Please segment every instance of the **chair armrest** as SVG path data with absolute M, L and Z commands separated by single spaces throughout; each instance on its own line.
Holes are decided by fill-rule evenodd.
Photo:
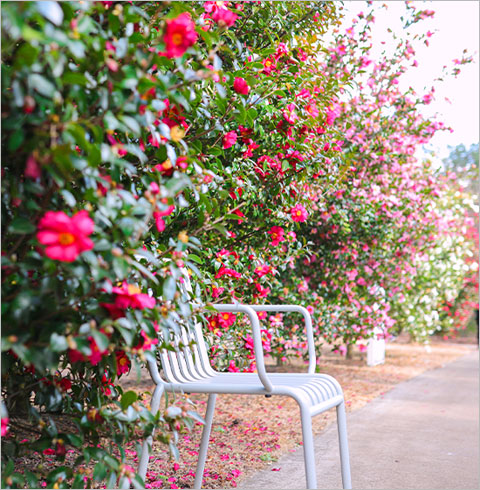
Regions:
M 315 373 L 316 363 L 316 358 L 312 322 L 311 316 L 306 308 L 298 305 L 249 305 L 252 310 L 257 311 L 284 312 L 298 312 L 303 315 L 305 322 L 307 338 L 308 352 L 309 362 L 308 371 L 309 375 Z
M 273 389 L 273 386 L 268 376 L 265 368 L 260 327 L 258 316 L 253 307 L 241 304 L 217 304 L 212 305 L 218 312 L 243 312 L 248 316 L 251 324 L 254 344 L 254 352 L 256 363 L 257 373 L 266 391 L 270 393 Z

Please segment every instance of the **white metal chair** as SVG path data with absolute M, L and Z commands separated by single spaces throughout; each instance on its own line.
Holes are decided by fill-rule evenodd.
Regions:
M 164 391 L 176 393 L 208 393 L 209 395 L 194 484 L 195 489 L 201 488 L 217 394 L 227 393 L 232 394 L 276 395 L 290 396 L 296 400 L 300 407 L 307 489 L 317 489 L 312 426 L 312 417 L 336 406 L 343 488 L 351 489 L 351 482 L 344 398 L 340 384 L 330 375 L 315 373 L 316 362 L 312 324 L 309 312 L 301 306 L 289 305 L 266 305 L 220 304 L 213 307 L 219 312 L 245 313 L 249 318 L 252 330 L 257 373 L 219 373 L 211 367 L 201 325 L 197 323 L 192 329 L 180 328 L 178 334 L 170 334 L 170 339 L 177 347 L 181 341 L 182 345 L 177 352 L 165 351 L 160 352 L 160 356 L 164 379 L 160 374 L 157 363 L 148 361 L 148 369 L 156 386 L 152 397 L 151 410 L 154 415 L 159 409 L 161 397 Z M 256 311 L 279 312 L 300 312 L 305 320 L 309 359 L 308 373 L 267 373 L 265 368 L 259 320 Z M 138 473 L 145 479 L 152 440 L 151 436 L 144 441 L 138 469 Z

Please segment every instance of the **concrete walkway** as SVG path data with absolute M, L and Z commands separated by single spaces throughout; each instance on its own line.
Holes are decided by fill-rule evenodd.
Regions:
M 353 489 L 479 489 L 479 367 L 478 350 L 461 358 L 435 370 L 429 371 L 398 385 L 385 395 L 374 400 L 362 408 L 347 415 Z M 243 489 L 300 489 L 305 487 L 303 452 L 301 448 L 294 453 L 287 454 L 272 466 L 280 471 L 263 470 L 238 486 Z M 315 446 L 319 489 L 333 489 L 342 488 L 341 481 L 336 424 L 332 424 L 316 439 Z

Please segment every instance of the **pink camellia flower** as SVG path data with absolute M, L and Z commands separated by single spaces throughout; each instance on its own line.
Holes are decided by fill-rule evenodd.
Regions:
M 273 226 L 267 233 L 271 235 L 272 242 L 270 243 L 274 246 L 277 246 L 281 242 L 285 241 L 284 232 L 283 228 L 282 228 L 278 226 Z
M 153 218 L 154 218 L 157 230 L 160 233 L 164 231 L 166 226 L 161 214 L 158 212 L 154 212 L 153 214 Z
M 168 216 L 173 213 L 175 209 L 175 205 L 169 205 L 165 210 L 157 211 L 153 213 L 153 217 L 155 221 L 157 229 L 159 232 L 163 232 L 165 229 L 165 223 L 163 219 L 164 216 Z
M 62 211 L 48 211 L 41 219 L 38 226 L 37 238 L 40 243 L 46 246 L 45 251 L 46 255 L 52 259 L 67 262 L 72 262 L 84 251 L 90 250 L 94 247 L 94 243 L 88 236 L 93 232 L 94 226 L 94 222 L 88 215 L 87 211 L 83 210 L 70 217 Z
M 198 36 L 195 30 L 195 25 L 188 12 L 184 12 L 174 19 L 166 19 L 167 24 L 164 36 L 164 40 L 166 47 L 166 56 L 170 58 L 174 58 L 182 56 L 189 47 L 195 44 Z
M 212 296 L 214 299 L 219 297 L 223 293 L 225 289 L 220 287 L 221 288 L 217 288 L 213 286 L 212 287 Z
M 355 270 L 348 271 L 346 272 L 346 276 L 349 281 L 354 281 L 356 278 L 358 274 L 358 271 L 354 269 Z
M 254 296 L 262 297 L 266 297 L 271 291 L 271 289 L 267 287 L 267 288 L 262 287 L 259 283 L 255 283 L 255 287 L 257 290 L 257 294 L 254 294 Z
M 186 170 L 188 167 L 187 157 L 183 156 L 181 156 L 177 158 L 176 162 L 176 166 L 180 167 L 182 170 Z
M 229 361 L 228 370 L 230 372 L 239 372 L 239 368 L 236 365 L 234 360 Z
M 231 147 L 236 143 L 237 139 L 237 135 L 235 131 L 230 131 L 224 135 L 222 143 L 223 149 L 227 149 Z
M 41 176 L 41 170 L 40 166 L 36 160 L 33 155 L 30 155 L 27 160 L 24 175 L 28 178 L 35 180 Z
M 272 270 L 271 266 L 263 264 L 263 265 L 256 267 L 255 272 L 259 277 L 261 277 L 270 273 Z
M 237 278 L 241 278 L 241 273 L 238 272 L 232 269 L 222 266 L 218 271 L 215 277 L 215 278 L 219 278 L 223 276 L 224 275 L 231 277 Z
M 151 338 L 142 330 L 140 334 L 141 338 L 139 344 L 133 348 L 139 351 L 144 351 L 151 350 L 151 348 L 159 343 L 159 339 L 157 337 Z
M 238 15 L 228 9 L 222 8 L 214 11 L 211 15 L 212 19 L 221 27 L 228 27 L 233 26 L 235 22 L 238 17 Z
M 115 305 L 119 308 L 125 309 L 129 307 L 138 309 L 151 308 L 155 307 L 156 300 L 147 294 L 141 293 L 140 287 L 123 282 L 122 287 L 113 287 L 112 292 L 116 294 Z
M 233 87 L 235 91 L 236 92 L 243 95 L 247 95 L 249 92 L 250 88 L 246 81 L 242 78 L 238 77 L 236 77 L 234 81 Z
M 303 205 L 299 204 L 295 205 L 290 211 L 291 217 L 292 215 L 292 220 L 296 222 L 303 222 L 307 220 L 308 214 L 306 210 Z
M 5 417 L 6 418 L 1 418 L 1 430 L 0 434 L 2 438 L 3 437 L 7 435 L 8 429 L 9 418 Z
M 290 124 L 294 124 L 299 118 L 295 111 L 295 106 L 292 102 L 291 104 L 287 105 L 286 109 L 283 111 L 283 115 L 286 121 L 290 123 Z
M 151 182 L 149 186 L 150 192 L 155 195 L 159 194 L 160 190 L 160 189 L 157 183 L 155 182 Z

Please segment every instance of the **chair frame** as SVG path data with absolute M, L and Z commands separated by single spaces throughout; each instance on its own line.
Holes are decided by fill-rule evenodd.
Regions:
M 194 483 L 194 489 L 201 489 L 217 394 L 226 393 L 234 394 L 281 395 L 293 397 L 299 405 L 302 429 L 303 447 L 307 489 L 317 489 L 312 422 L 312 417 L 336 406 L 342 481 L 344 489 L 351 489 L 351 480 L 344 397 L 339 383 L 333 377 L 323 374 L 315 374 L 316 360 L 311 316 L 305 308 L 297 305 L 264 305 L 218 304 L 213 306 L 219 312 L 245 313 L 250 321 L 252 331 L 257 373 L 220 373 L 203 364 L 206 374 L 222 381 L 222 375 L 228 383 L 216 384 L 202 382 L 202 378 L 187 382 L 171 382 L 172 376 L 167 376 L 171 381 L 165 381 L 160 375 L 157 362 L 148 360 L 148 369 L 155 385 L 151 403 L 151 412 L 155 415 L 159 409 L 161 396 L 165 391 L 170 392 L 205 393 L 209 394 Z M 309 363 L 307 373 L 267 373 L 264 361 L 260 324 L 256 311 L 279 312 L 297 312 L 303 315 L 305 322 L 308 346 Z M 317 382 L 315 391 L 324 393 L 328 391 L 327 399 L 312 406 L 307 396 L 302 396 L 295 388 L 301 376 Z M 146 475 L 153 435 L 144 440 L 137 473 L 144 479 Z M 208 355 L 204 345 L 198 345 L 197 351 L 204 362 L 208 362 Z M 182 379 L 181 373 L 177 373 L 175 380 Z M 161 360 L 165 371 L 165 363 Z M 237 378 L 239 383 L 234 384 Z

